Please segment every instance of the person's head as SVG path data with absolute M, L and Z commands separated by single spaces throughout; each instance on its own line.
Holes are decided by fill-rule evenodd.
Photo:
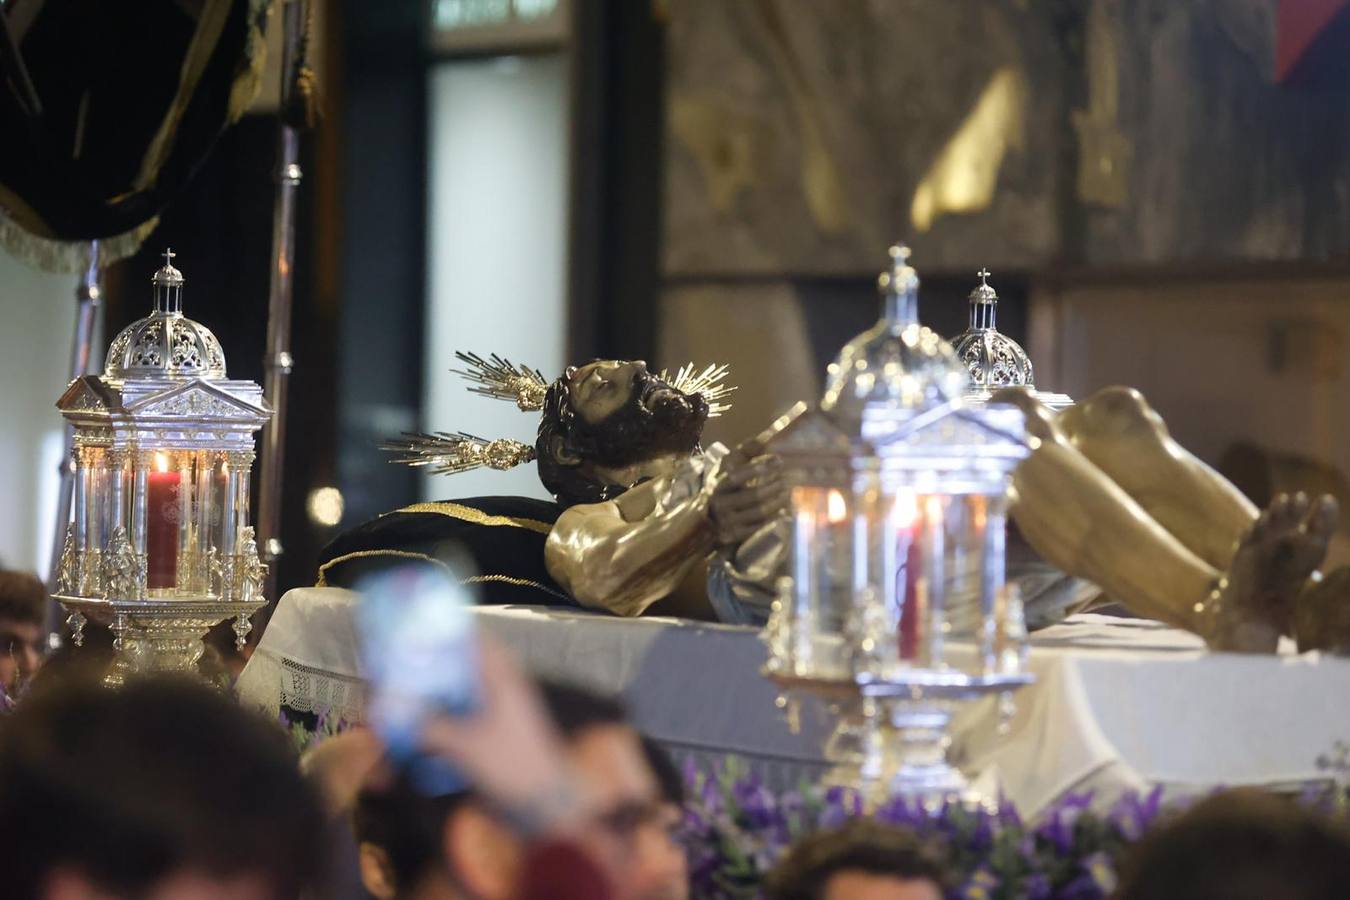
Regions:
M 642 736 L 641 741 L 645 759 L 655 778 L 660 791 L 660 802 L 657 816 L 644 825 L 639 836 L 641 843 L 637 858 L 641 868 L 641 882 L 646 887 L 640 896 L 676 900 L 685 900 L 689 893 L 688 861 L 679 836 L 684 817 L 685 790 L 683 777 L 665 749 L 651 737 Z
M 1341 823 L 1280 797 L 1254 790 L 1239 790 L 1221 793 L 1201 802 L 1171 822 L 1148 833 L 1131 852 L 1123 866 L 1117 900 L 1155 900 L 1183 897 L 1193 900 L 1255 900 L 1266 897 L 1284 900 L 1329 900 L 1346 895 L 1350 879 L 1350 831 Z
M 564 505 L 598 502 L 617 496 L 646 474 L 640 467 L 659 459 L 687 456 L 697 450 L 709 407 L 702 394 L 685 394 L 650 373 L 643 361 L 609 361 L 595 361 L 579 368 L 570 368 L 547 389 L 535 447 L 539 476 L 545 487 Z
M 815 833 L 799 841 L 767 877 L 764 887 L 767 900 L 934 900 L 942 900 L 946 875 L 940 862 L 907 830 L 866 819 L 857 819 L 838 828 Z
M 40 580 L 30 574 L 14 571 L 0 571 L 0 687 L 12 694 L 22 681 L 32 677 L 42 662 L 44 613 L 47 600 L 46 588 Z
M 407 896 L 415 887 L 425 889 L 429 880 L 442 883 L 442 896 L 490 899 L 510 897 L 516 887 L 525 850 L 522 841 L 489 806 L 471 793 L 435 798 L 422 797 L 408 780 L 398 777 L 391 785 L 364 789 L 358 800 L 354 824 L 363 859 L 363 874 L 368 890 L 379 897 Z M 542 694 L 566 742 L 570 762 L 598 793 L 595 816 L 584 831 L 586 846 L 613 880 L 616 898 L 678 898 L 684 895 L 670 888 L 670 879 L 683 877 L 683 860 L 671 861 L 649 831 L 660 828 L 661 789 L 646 761 L 638 735 L 626 723 L 624 710 L 617 704 L 572 687 L 544 683 Z
M 22 900 L 93 900 L 111 897 L 136 897 L 145 900 L 268 900 L 294 897 L 318 866 L 323 822 L 317 800 L 301 777 L 289 744 L 281 730 L 204 685 L 161 677 L 135 681 L 113 691 L 87 679 L 69 679 L 34 691 L 0 729 L 0 839 L 6 896 Z

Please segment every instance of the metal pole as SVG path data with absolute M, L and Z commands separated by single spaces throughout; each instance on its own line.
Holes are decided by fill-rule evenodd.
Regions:
M 95 239 L 89 243 L 89 264 L 76 291 L 77 311 L 74 329 L 68 382 L 91 372 L 93 335 L 102 303 L 100 284 L 99 243 Z M 54 524 L 48 575 L 48 593 L 56 593 L 60 561 L 70 516 L 74 477 L 73 458 L 74 428 L 67 424 L 64 428 L 63 452 L 59 467 L 59 483 L 56 518 Z M 57 634 L 62 616 L 61 607 L 54 601 L 49 601 L 46 622 L 48 634 Z
M 265 596 L 275 600 L 276 564 L 284 550 L 280 540 L 280 512 L 286 417 L 287 382 L 293 363 L 289 350 L 292 304 L 296 194 L 302 177 L 299 161 L 299 132 L 286 116 L 295 87 L 300 39 L 305 26 L 307 10 L 305 0 L 286 0 L 283 10 L 283 35 L 281 115 L 277 147 L 277 190 L 274 207 L 272 260 L 267 335 L 267 350 L 264 360 L 264 392 L 275 414 L 263 430 L 257 520 L 261 556 L 269 566 Z

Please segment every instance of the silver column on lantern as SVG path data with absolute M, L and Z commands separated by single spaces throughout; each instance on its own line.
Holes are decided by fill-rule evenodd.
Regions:
M 74 641 L 80 645 L 88 619 L 110 626 L 115 635 L 116 662 L 106 681 L 117 685 L 133 672 L 153 670 L 193 671 L 204 649 L 201 638 L 212 625 L 233 618 L 238 645 L 248 636 L 250 614 L 265 602 L 262 589 L 264 573 L 248 518 L 248 478 L 254 458 L 254 434 L 272 415 L 257 383 L 228 380 L 222 349 L 210 329 L 182 315 L 183 276 L 166 250 L 165 263 L 153 276 L 154 301 L 151 314 L 127 327 L 111 342 L 103 376 L 84 376 L 73 381 L 56 405 L 75 430 L 75 506 L 59 564 L 56 599 L 66 607 Z
M 826 752 L 834 766 L 827 780 L 859 788 L 873 801 L 894 793 L 928 798 L 963 792 L 966 782 L 946 758 L 949 720 L 957 704 L 983 695 L 1006 692 L 1030 681 L 1021 664 L 1025 638 L 1017 598 L 1004 584 L 1003 539 L 1010 472 L 1028 452 L 1020 410 L 1002 405 L 967 406 L 969 375 L 948 344 L 917 321 L 918 278 L 904 246 L 891 249 L 891 267 L 880 278 L 884 309 L 878 323 L 849 343 L 830 367 L 824 399 L 815 407 L 799 406 L 778 422 L 769 447 L 782 457 L 792 496 L 791 561 L 764 636 L 770 653 L 765 672 L 788 693 L 822 697 L 839 720 Z

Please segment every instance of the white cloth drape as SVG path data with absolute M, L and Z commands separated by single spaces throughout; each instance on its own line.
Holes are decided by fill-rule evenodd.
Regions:
M 1198 638 L 1153 622 L 1084 615 L 1035 634 L 1029 660 L 1037 684 L 1017 694 L 1017 712 L 1002 735 L 994 698 L 970 706 L 955 722 L 953 752 L 983 786 L 999 785 L 1025 815 L 1033 815 L 1066 791 L 1094 790 L 1106 801 L 1125 789 L 1145 789 L 1158 783 L 1184 793 L 1224 785 L 1260 784 L 1287 787 L 1325 778 L 1316 759 L 1350 734 L 1350 660 L 1311 655 L 1248 656 L 1207 653 Z M 778 690 L 758 674 L 765 654 L 754 629 L 656 618 L 622 619 L 570 611 L 487 607 L 474 610 L 479 623 L 506 642 L 538 674 L 575 681 L 626 700 L 638 727 L 677 750 L 707 760 L 738 753 L 784 788 L 824 769 L 821 747 L 831 723 L 818 706 L 806 705 L 798 734 L 790 731 L 774 701 Z M 337 588 L 295 590 L 284 596 L 257 652 L 238 682 L 240 698 L 273 714 L 282 706 L 305 710 L 340 707 L 350 720 L 359 718 L 360 678 L 351 619 L 352 594 Z

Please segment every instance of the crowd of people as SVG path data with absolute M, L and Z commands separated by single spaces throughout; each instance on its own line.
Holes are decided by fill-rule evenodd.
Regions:
M 41 673 L 43 590 L 37 579 L 0 574 L 0 678 L 8 697 L 23 696 L 0 721 L 0 894 L 20 900 L 263 900 L 295 897 L 394 900 L 532 900 L 680 900 L 689 896 L 689 870 L 680 838 L 685 783 L 663 747 L 636 731 L 620 703 L 579 688 L 530 678 L 505 648 L 484 637 L 480 646 L 482 704 L 471 714 L 429 716 L 420 734 L 419 758 L 436 763 L 459 779 L 451 790 L 433 790 L 366 728 L 354 728 L 313 746 L 301 756 L 283 731 L 204 683 L 150 676 L 113 691 L 102 686 L 98 665 L 64 664 L 58 672 Z M 1281 898 L 1315 900 L 1344 896 L 1350 883 L 1350 834 L 1339 823 L 1269 793 L 1239 791 L 1216 794 L 1145 837 L 1132 851 L 1116 894 L 1120 900 Z M 801 839 L 761 885 L 767 900 L 942 900 L 954 887 L 941 859 L 903 828 L 861 819 Z

